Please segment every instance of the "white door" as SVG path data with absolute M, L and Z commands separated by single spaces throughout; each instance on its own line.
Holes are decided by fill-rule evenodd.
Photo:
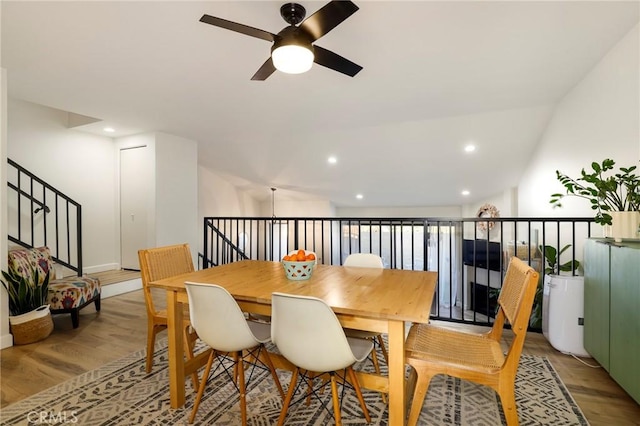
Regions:
M 151 189 L 149 185 L 148 149 L 143 147 L 120 149 L 120 217 L 121 267 L 125 269 L 132 269 L 139 270 L 138 250 L 147 248 L 148 204 Z

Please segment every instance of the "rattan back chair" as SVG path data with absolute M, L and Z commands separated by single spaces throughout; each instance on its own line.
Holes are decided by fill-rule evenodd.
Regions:
M 513 257 L 510 262 L 498 300 L 498 311 L 492 328 L 488 333 L 476 334 L 425 324 L 414 324 L 411 328 L 405 345 L 405 361 L 413 367 L 410 383 L 416 381 L 408 424 L 411 426 L 417 423 L 431 379 L 435 375 L 444 374 L 491 387 L 498 393 L 508 425 L 519 425 L 515 399 L 515 378 L 528 327 L 530 314 L 538 283 L 539 274 L 519 258 Z M 505 321 L 512 325 L 513 337 L 505 356 L 500 345 Z
M 152 367 L 156 335 L 167 328 L 167 309 L 156 309 L 151 290 L 147 283 L 154 281 L 194 271 L 190 249 L 188 244 L 173 245 L 139 250 L 138 253 L 142 283 L 148 320 L 147 337 L 146 373 L 151 372 Z M 193 358 L 193 349 L 197 335 L 191 329 L 190 325 L 188 307 L 185 307 L 183 320 L 185 325 L 184 335 L 186 355 L 188 359 Z M 198 386 L 197 374 L 192 375 L 194 386 Z

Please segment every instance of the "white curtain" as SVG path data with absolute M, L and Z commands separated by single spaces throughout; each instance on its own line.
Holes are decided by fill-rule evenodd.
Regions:
M 271 244 L 272 256 L 272 260 L 280 260 L 284 255 L 288 254 L 288 225 L 287 221 L 283 220 L 274 220 L 272 226 L 272 240 Z
M 438 271 L 438 282 L 439 304 L 445 308 L 449 308 L 455 304 L 461 275 L 460 266 L 461 265 L 460 232 L 456 225 L 446 226 L 429 226 L 428 252 L 428 270 Z

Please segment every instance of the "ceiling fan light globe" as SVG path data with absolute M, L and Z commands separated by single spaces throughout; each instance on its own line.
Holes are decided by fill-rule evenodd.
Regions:
M 272 60 L 275 68 L 282 72 L 290 74 L 298 74 L 306 72 L 311 68 L 314 61 L 314 56 L 313 52 L 304 46 L 296 45 L 282 45 L 273 50 L 272 55 Z

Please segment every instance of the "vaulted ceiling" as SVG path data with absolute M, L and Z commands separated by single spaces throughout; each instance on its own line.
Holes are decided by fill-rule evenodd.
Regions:
M 584 1 L 493 2 L 489 1 L 355 1 L 360 10 L 315 43 L 365 67 L 353 79 L 318 65 L 305 74 L 288 75 L 277 72 L 263 82 L 249 80 L 271 52 L 269 42 L 200 23 L 199 18 L 205 13 L 276 33 L 286 26 L 278 11 L 283 2 L 262 1 L 208 2 L 174 1 L 41 2 L 2 1 L 2 67 L 7 69 L 9 96 L 104 120 L 83 130 L 100 132 L 107 123 L 123 134 L 158 130 L 199 142 L 199 161 L 259 197 L 267 197 L 274 186 L 297 198 L 324 198 L 339 206 L 431 206 L 460 205 L 490 196 L 516 185 L 557 104 L 639 20 L 638 2 Z M 304 1 L 308 17 L 327 2 Z M 478 149 L 465 154 L 464 147 L 472 142 Z M 327 164 L 329 155 L 338 158 L 336 164 Z

